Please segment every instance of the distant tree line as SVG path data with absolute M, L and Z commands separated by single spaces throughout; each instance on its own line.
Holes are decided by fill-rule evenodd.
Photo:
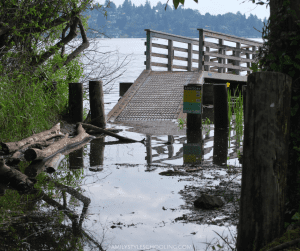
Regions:
M 190 37 L 198 38 L 198 32 L 197 28 L 202 28 L 214 31 L 242 37 L 261 38 L 261 34 L 263 22 L 267 23 L 267 19 L 261 20 L 255 15 L 250 14 L 247 19 L 245 15 L 238 12 L 236 14 L 230 13 L 215 16 L 208 13 L 202 16 L 198 10 L 186 9 L 179 6 L 177 10 L 172 6 L 168 6 L 165 12 L 165 4 L 159 2 L 152 9 L 149 1 L 146 2 L 145 5 L 137 6 L 129 0 L 125 0 L 122 5 L 118 7 L 111 1 L 106 0 L 105 7 L 106 5 L 107 17 L 95 9 L 84 12 L 89 18 L 88 22 L 90 30 L 88 36 L 94 36 L 101 37 L 103 33 L 112 38 L 117 37 L 145 38 L 145 29 L 149 28 L 154 30 Z

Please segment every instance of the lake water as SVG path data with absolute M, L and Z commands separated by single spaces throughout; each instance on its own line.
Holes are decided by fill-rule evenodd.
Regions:
M 183 249 L 192 250 L 193 243 L 198 250 L 205 250 L 205 243 L 217 237 L 214 231 L 220 234 L 227 233 L 229 229 L 236 234 L 236 226 L 231 226 L 205 225 L 176 223 L 174 219 L 181 216 L 190 210 L 178 209 L 185 203 L 179 192 L 192 182 L 184 181 L 179 182 L 180 178 L 176 177 L 166 177 L 158 175 L 165 167 L 184 164 L 182 149 L 186 137 L 182 135 L 173 135 L 174 141 L 171 147 L 162 143 L 168 142 L 168 135 L 151 135 L 150 147 L 146 147 L 139 143 L 101 146 L 96 143 L 90 143 L 85 147 L 84 168 L 85 178 L 81 187 L 86 190 L 85 195 L 92 200 L 88 210 L 88 217 L 84 222 L 84 228 L 88 229 L 96 239 L 102 239 L 105 231 L 104 245 L 111 250 L 129 249 L 127 245 L 134 245 L 130 249 L 141 250 L 143 245 L 153 245 L 153 249 L 146 246 L 144 250 L 179 250 Z M 115 38 L 113 39 L 97 39 L 95 44 L 99 46 L 99 52 L 118 51 L 118 54 L 114 54 L 105 59 L 101 56 L 92 52 L 88 53 L 89 58 L 94 57 L 95 64 L 104 63 L 113 64 L 119 56 L 120 62 L 128 55 L 127 65 L 120 71 L 109 77 L 104 77 L 106 65 L 99 65 L 91 76 L 96 79 L 102 79 L 104 84 L 104 98 L 106 115 L 119 100 L 119 82 L 134 82 L 145 68 L 145 38 Z M 212 127 L 210 132 L 203 132 L 204 146 L 203 161 L 213 163 L 213 143 L 214 131 Z M 235 132 L 231 131 L 231 147 L 229 147 L 227 164 L 240 167 L 236 154 L 237 149 L 235 145 Z M 140 140 L 148 136 L 133 132 L 130 127 L 117 125 L 116 127 L 124 129 L 119 135 Z M 100 150 L 103 154 L 101 161 L 91 164 L 91 160 L 92 148 Z M 87 167 L 98 164 L 104 168 L 103 172 L 93 174 Z M 125 73 L 107 86 L 109 80 L 119 75 L 124 69 Z M 154 52 L 166 53 L 163 49 L 152 48 Z M 84 101 L 84 107 L 89 111 L 89 101 Z M 115 141 L 112 137 L 106 137 L 104 142 Z M 156 58 L 152 61 L 164 63 L 164 59 Z M 153 67 L 153 70 L 166 70 L 163 68 Z M 186 56 L 186 53 L 178 53 L 177 56 Z M 91 67 L 86 70 L 86 76 L 90 73 Z M 173 208 L 176 210 L 161 210 L 164 208 Z M 252 39 L 261 43 L 263 39 Z M 166 45 L 166 41 L 162 40 L 158 42 Z M 108 123 L 107 127 L 116 126 Z M 240 176 L 236 181 L 240 183 Z M 179 46 L 175 42 L 173 46 Z M 245 71 L 240 75 L 246 75 Z
M 236 217 L 236 212 L 230 211 L 226 216 L 224 207 L 231 207 L 229 201 L 221 210 L 208 210 L 194 209 L 193 204 L 194 198 L 204 191 L 209 192 L 217 188 L 227 189 L 227 182 L 233 182 L 235 187 L 240 187 L 241 179 L 241 166 L 237 157 L 238 146 L 235 131 L 231 131 L 230 136 L 228 150 L 220 165 L 205 169 L 208 164 L 217 163 L 216 153 L 214 153 L 214 142 L 221 137 L 219 141 L 225 143 L 227 150 L 228 135 L 223 140 L 224 133 L 219 135 L 212 125 L 202 131 L 202 162 L 196 166 L 204 168 L 199 173 L 186 178 L 181 176 L 160 176 L 160 172 L 184 166 L 187 162 L 184 158 L 184 148 L 187 142 L 185 131 L 178 129 L 178 133 L 157 135 L 157 134 L 138 133 L 130 126 L 108 124 L 107 127 L 116 127 L 124 130 L 119 135 L 138 140 L 146 139 L 146 144 L 139 143 L 121 144 L 108 144 L 117 140 L 109 136 L 91 141 L 83 148 L 69 154 L 62 162 L 59 169 L 53 176 L 64 182 L 68 176 L 76 177 L 75 183 L 83 190 L 79 192 L 91 200 L 86 213 L 82 215 L 82 228 L 89 236 L 90 243 L 96 242 L 100 243 L 109 250 L 193 250 L 193 244 L 197 250 L 205 250 L 207 243 L 218 237 L 216 233 L 225 235 L 236 234 L 236 221 L 233 225 L 229 218 Z M 118 38 L 116 39 L 96 39 L 99 53 L 91 51 L 86 54 L 94 63 L 94 72 L 90 73 L 93 66 L 86 69 L 85 74 L 95 79 L 103 79 L 105 93 L 104 98 L 106 115 L 115 106 L 119 98 L 119 82 L 134 82 L 145 68 L 144 64 L 145 38 Z M 80 215 L 84 211 L 82 202 L 76 196 L 68 194 L 63 198 L 59 191 L 54 199 Z M 119 57 L 121 61 L 129 55 L 129 61 L 125 67 L 109 76 L 104 77 L 110 64 L 114 65 L 115 60 Z M 182 220 L 185 215 L 194 216 L 199 216 L 197 220 L 186 222 Z M 230 175 L 225 164 L 235 166 L 237 171 Z M 107 85 L 110 80 L 118 76 L 123 70 L 127 70 L 111 84 Z M 119 54 L 110 55 L 106 54 L 98 54 L 117 50 Z M 91 248 L 87 243 L 83 250 L 100 250 Z M 89 101 L 85 100 L 84 107 L 89 111 Z M 70 221 L 65 217 L 64 224 L 71 226 Z M 154 66 L 153 70 L 166 70 Z M 154 62 L 165 62 L 155 58 Z M 262 42 L 261 38 L 253 40 Z M 153 52 L 164 52 L 158 49 Z M 186 56 L 179 53 L 178 56 Z

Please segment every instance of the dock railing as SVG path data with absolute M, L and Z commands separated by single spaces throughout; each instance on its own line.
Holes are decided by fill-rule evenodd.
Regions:
M 248 39 L 222 33 L 211 31 L 204 29 L 199 29 L 199 40 L 191 38 L 170 34 L 149 29 L 144 29 L 147 33 L 146 50 L 145 54 L 147 59 L 144 63 L 146 66 L 146 70 L 151 70 L 151 66 L 164 67 L 168 68 L 168 71 L 173 71 L 173 69 L 181 69 L 189 71 L 207 71 L 219 73 L 223 73 L 240 75 L 240 71 L 247 71 L 247 76 L 253 71 L 249 68 L 255 61 L 256 55 L 259 47 L 262 47 L 263 43 L 258 42 Z M 168 58 L 168 62 L 167 64 L 152 62 L 152 57 Z M 152 38 L 164 39 L 168 40 L 168 45 L 164 45 L 152 42 Z M 156 53 L 152 52 L 152 47 L 162 48 L 168 50 L 167 54 Z M 173 41 L 189 44 L 187 49 L 173 46 Z M 188 52 L 188 57 L 184 57 L 174 56 L 174 51 Z M 175 65 L 173 63 L 173 59 L 187 62 L 187 66 Z M 209 42 L 204 40 L 206 37 L 218 39 L 218 43 Z M 226 45 L 224 45 L 224 41 L 237 43 L 235 47 Z M 197 54 L 199 55 L 198 59 L 193 59 L 192 54 Z M 193 45 L 198 45 L 199 50 L 193 50 Z M 198 67 L 192 67 L 192 62 L 198 63 Z M 241 63 L 247 63 L 247 67 L 240 66 Z M 226 55 L 226 51 L 232 52 L 232 55 Z M 246 55 L 246 58 L 240 57 Z

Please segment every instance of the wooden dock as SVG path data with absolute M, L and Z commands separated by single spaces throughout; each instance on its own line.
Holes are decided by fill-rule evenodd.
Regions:
M 253 71 L 249 68 L 254 61 L 258 50 L 264 44 L 247 39 L 203 29 L 199 29 L 199 40 L 152 30 L 146 29 L 147 34 L 146 49 L 145 53 L 146 57 L 145 64 L 146 68 L 115 106 L 109 113 L 107 117 L 107 121 L 153 120 L 171 120 L 181 118 L 186 118 L 186 114 L 182 112 L 183 102 L 183 87 L 188 84 L 224 83 L 228 82 L 241 83 L 247 83 L 247 76 L 239 76 L 241 71 L 247 71 L 248 76 Z M 169 45 L 164 45 L 152 42 L 152 38 L 166 39 Z M 165 58 L 169 62 L 166 64 L 151 61 L 153 57 Z M 151 51 L 155 47 L 167 50 L 167 54 L 155 53 Z M 187 49 L 173 46 L 174 41 L 187 45 Z M 187 62 L 187 66 L 178 65 L 174 64 L 173 60 L 178 60 Z M 176 51 L 185 52 L 189 55 L 186 57 L 175 56 Z M 165 71 L 153 71 L 151 67 L 163 67 L 168 69 Z M 214 38 L 218 39 L 218 43 L 207 42 L 204 38 Z M 224 41 L 236 43 L 235 47 L 224 45 Z M 240 66 L 241 63 L 246 63 L 247 67 Z M 198 59 L 193 58 L 193 54 L 198 55 Z M 198 50 L 194 50 L 192 46 L 197 46 Z M 232 53 L 231 55 L 225 55 L 228 51 Z M 173 69 L 179 69 L 184 71 L 173 71 Z M 194 67 L 195 63 L 198 67 Z

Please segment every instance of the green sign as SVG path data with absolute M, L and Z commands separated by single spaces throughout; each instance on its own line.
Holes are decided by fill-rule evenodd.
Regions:
M 201 114 L 202 108 L 201 110 L 202 98 L 202 86 L 184 86 L 183 108 L 183 113 Z

